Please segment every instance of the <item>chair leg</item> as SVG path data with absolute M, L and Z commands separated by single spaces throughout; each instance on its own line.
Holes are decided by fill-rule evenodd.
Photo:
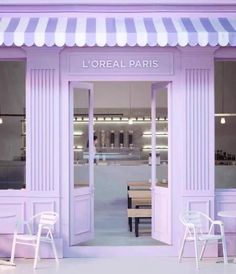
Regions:
M 39 248 L 40 242 L 37 238 L 37 242 L 35 250 L 34 266 L 34 269 L 36 269 L 39 256 Z
M 55 258 L 57 264 L 59 264 L 59 262 L 56 249 L 55 243 L 53 238 L 51 238 L 51 242 L 53 251 Z
M 129 229 L 131 233 L 132 231 L 132 218 L 130 217 L 128 218 L 129 224 Z
M 128 221 L 130 232 L 132 232 L 132 218 L 128 217 Z M 130 197 L 128 196 L 127 200 L 128 202 L 128 206 L 127 204 L 128 208 L 128 209 L 132 207 L 132 202 Z M 129 191 L 129 186 L 128 189 Z
M 183 239 L 180 251 L 178 261 L 180 264 L 182 257 L 183 253 L 186 241 L 186 239 L 184 235 L 184 239 Z
M 208 241 L 204 241 L 204 242 L 200 255 L 200 260 L 202 260 L 205 250 L 207 242 Z
M 225 237 L 224 235 L 222 238 L 222 246 L 223 250 L 224 264 L 228 264 L 227 251 Z
M 178 261 L 180 264 L 182 257 L 183 253 L 186 241 L 187 231 L 188 230 L 185 230 L 183 239 L 180 251 Z
M 196 263 L 196 268 L 199 269 L 198 253 L 197 239 L 195 239 L 194 242 L 195 251 Z
M 135 217 L 135 236 L 138 237 L 139 235 L 139 224 L 138 219 L 139 218 Z
M 15 251 L 16 243 L 16 239 L 15 235 L 14 235 L 12 247 L 11 254 L 11 259 L 10 260 L 11 264 L 14 264 Z

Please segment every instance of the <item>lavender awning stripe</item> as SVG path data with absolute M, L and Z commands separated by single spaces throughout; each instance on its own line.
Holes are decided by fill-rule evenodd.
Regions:
M 50 18 L 48 21 L 48 22 L 45 33 L 45 42 L 46 46 L 53 46 L 55 43 L 55 32 L 59 18 Z
M 34 45 L 34 34 L 39 21 L 39 18 L 30 18 L 28 25 L 25 31 L 25 44 L 26 46 L 30 46 Z
M 236 37 L 235 32 L 236 34 L 236 27 L 235 29 L 227 18 L 219 18 L 219 21 L 225 30 L 228 32 L 229 36 L 229 44 L 232 46 L 236 46 Z M 235 22 L 236 24 L 236 20 L 234 20 Z
M 133 46 L 137 45 L 137 39 L 136 30 L 134 22 L 134 19 L 132 18 L 125 18 L 125 25 L 127 33 L 127 43 L 129 46 Z
M 96 18 L 87 18 L 86 27 L 86 42 L 87 46 L 95 46 L 96 44 Z
M 144 18 L 143 21 L 144 19 L 144 24 L 146 29 L 147 35 L 147 42 L 149 46 L 156 46 L 157 44 L 157 34 L 152 18 Z
M 200 18 L 200 20 L 203 26 L 206 30 L 208 34 L 208 44 L 212 46 L 216 46 L 217 45 L 219 41 L 218 40 L 218 34 L 217 30 L 213 27 L 209 19 L 207 18 Z
M 109 18 L 111 17 L 107 18 L 106 19 L 106 23 L 107 39 L 107 45 L 111 47 L 116 45 L 116 32 L 117 34 L 116 23 L 115 18 Z
M 68 47 L 76 46 L 80 47 L 87 46 L 97 46 L 101 47 L 108 46 L 112 47 L 135 46 L 158 46 L 162 47 L 167 46 L 194 46 L 199 45 L 203 47 L 208 45 L 213 46 L 236 46 L 236 18 L 232 17 L 219 17 L 213 16 L 209 17 L 167 17 L 161 17 L 154 14 L 147 15 L 137 14 L 130 15 L 124 14 L 111 14 L 102 16 L 95 13 L 89 16 L 85 14 L 76 15 L 66 17 L 58 15 L 51 16 L 46 14 L 39 16 L 22 15 L 22 17 L 10 16 L 0 16 L 0 45 L 13 46 L 19 47 L 24 45 L 29 46 L 70 46 Z
M 198 44 L 198 39 L 197 32 L 193 25 L 191 20 L 189 19 L 191 18 L 183 18 L 181 19 L 184 26 L 188 34 L 188 39 L 189 45 L 194 46 Z
M 175 27 L 173 23 L 173 20 L 170 18 L 163 18 L 163 22 L 166 29 L 166 31 L 168 34 L 168 45 L 172 46 L 176 46 L 177 44 L 178 37 L 177 36 L 177 32 Z
M 66 32 L 66 36 L 65 43 L 67 46 L 71 46 L 70 47 L 75 45 L 75 36 L 77 21 L 78 20 L 74 17 L 75 18 L 69 18 L 67 22 Z
M 6 29 L 4 37 L 4 43 L 6 46 L 10 46 L 14 44 L 13 43 L 14 32 L 16 29 L 20 21 L 20 18 L 12 18 L 10 21 L 10 22 L 7 28 Z

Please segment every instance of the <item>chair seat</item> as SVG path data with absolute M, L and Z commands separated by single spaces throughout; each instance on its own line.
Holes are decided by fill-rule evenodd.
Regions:
M 222 236 L 220 235 L 216 235 L 212 234 L 208 235 L 206 234 L 204 235 L 199 236 L 196 238 L 200 241 L 204 241 L 209 240 L 210 242 L 210 240 L 214 241 L 222 239 Z M 194 239 L 194 236 L 190 236 L 186 237 L 186 240 L 189 241 L 194 241 L 195 237 Z
M 217 240 L 222 239 L 222 236 L 221 235 L 217 235 L 211 234 L 209 235 L 205 234 L 207 235 L 202 235 L 197 238 L 201 241 L 210 240 Z
M 37 240 L 37 236 L 36 235 L 24 234 L 18 234 L 16 237 L 17 240 L 28 241 L 36 241 Z

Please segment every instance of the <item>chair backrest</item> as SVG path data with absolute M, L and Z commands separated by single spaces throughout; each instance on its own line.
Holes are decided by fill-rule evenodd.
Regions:
M 52 227 L 54 226 L 58 219 L 58 214 L 55 212 L 41 212 L 40 215 L 39 225 L 43 226 Z
M 196 211 L 188 211 L 184 212 L 185 213 L 180 214 L 180 218 L 179 218 L 181 222 L 185 225 L 189 224 L 193 224 L 193 225 L 198 227 L 201 226 L 201 216 L 200 212 Z
M 45 211 L 37 214 L 32 217 L 31 222 L 37 222 L 34 224 L 37 224 L 40 229 L 41 230 L 45 230 L 43 229 L 49 230 L 53 230 L 54 226 L 59 218 L 58 213 L 51 211 Z
M 180 218 L 179 218 L 183 225 L 188 226 L 190 225 L 194 226 L 195 229 L 198 234 L 203 234 L 203 232 L 205 229 L 205 223 L 207 220 L 208 224 L 211 220 L 207 215 L 199 211 L 187 211 L 181 214 L 180 213 Z M 189 228 L 189 233 L 192 234 L 192 232 L 193 232 L 191 228 Z

